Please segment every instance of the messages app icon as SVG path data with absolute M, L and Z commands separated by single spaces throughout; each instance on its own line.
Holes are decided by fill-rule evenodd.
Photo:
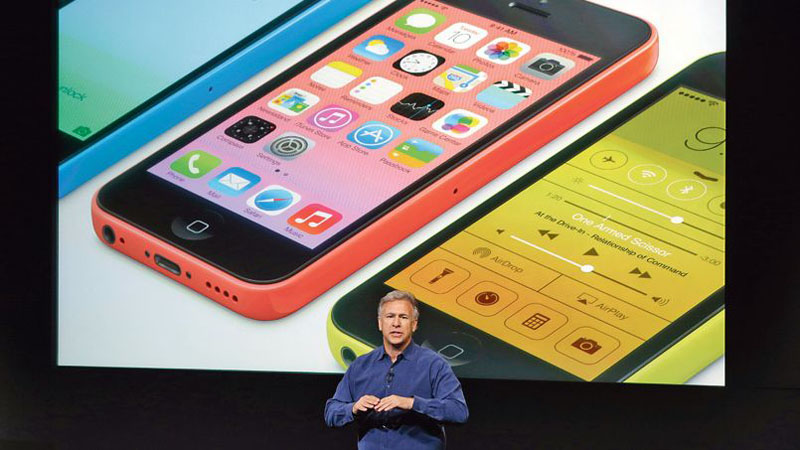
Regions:
M 404 43 L 398 40 L 382 35 L 374 35 L 366 40 L 356 47 L 354 49 L 354 53 L 375 61 L 382 61 L 394 54 L 404 47 Z
M 394 24 L 399 28 L 417 34 L 423 34 L 431 31 L 446 20 L 445 16 L 439 13 L 426 8 L 417 8 L 412 10 L 407 14 L 398 19 Z
M 209 182 L 209 186 L 213 189 L 228 196 L 238 196 L 243 192 L 251 188 L 261 181 L 261 178 L 257 175 L 239 167 L 233 167 L 226 170 Z

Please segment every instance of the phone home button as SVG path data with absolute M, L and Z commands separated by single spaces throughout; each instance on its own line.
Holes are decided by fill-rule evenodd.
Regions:
M 182 239 L 195 241 L 200 240 L 204 240 L 213 237 L 220 227 L 223 222 L 222 218 L 219 214 L 212 211 L 202 211 L 195 214 L 175 217 L 172 221 L 171 226 L 171 231 L 177 236 Z

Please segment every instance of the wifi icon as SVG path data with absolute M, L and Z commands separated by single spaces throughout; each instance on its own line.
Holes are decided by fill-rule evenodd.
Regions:
M 644 185 L 654 185 L 664 180 L 667 176 L 667 172 L 663 167 L 653 164 L 641 164 L 643 165 L 638 165 L 632 168 L 628 171 L 628 179 L 635 184 Z

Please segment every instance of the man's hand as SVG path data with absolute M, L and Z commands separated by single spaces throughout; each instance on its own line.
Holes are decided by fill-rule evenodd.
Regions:
M 384 411 L 389 411 L 395 408 L 398 408 L 406 410 L 410 410 L 413 406 L 414 398 L 412 397 L 403 397 L 396 395 L 391 395 L 381 399 L 375 407 L 375 411 L 379 412 Z
M 352 411 L 354 415 L 360 412 L 365 412 L 369 409 L 373 409 L 379 402 L 380 400 L 376 397 L 372 395 L 363 395 L 353 406 Z

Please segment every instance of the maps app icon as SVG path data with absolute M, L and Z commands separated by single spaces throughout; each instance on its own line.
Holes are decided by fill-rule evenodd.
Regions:
M 391 151 L 388 156 L 393 160 L 410 167 L 416 168 L 421 167 L 430 162 L 443 153 L 443 148 L 437 145 L 418 138 L 413 138 L 402 143 Z

